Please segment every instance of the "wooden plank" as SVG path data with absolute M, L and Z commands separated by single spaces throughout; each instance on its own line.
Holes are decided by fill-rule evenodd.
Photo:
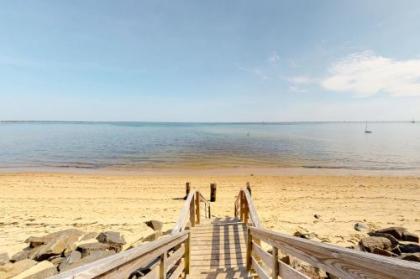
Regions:
M 261 227 L 260 220 L 256 210 L 252 199 L 249 193 L 246 189 L 243 189 L 242 191 L 246 200 L 248 206 L 249 212 L 250 217 L 252 222 L 254 226 L 258 228 Z
M 172 268 L 184 255 L 185 251 L 185 246 L 183 245 L 171 255 L 167 258 L 166 263 L 166 267 L 165 272 L 166 272 Z
M 279 271 L 278 254 L 278 248 L 276 247 L 272 247 L 272 252 L 273 250 L 272 257 L 272 277 L 273 279 L 277 279 L 279 275 Z
M 195 204 L 194 200 L 195 194 L 190 204 L 190 215 L 189 213 L 191 227 L 194 227 L 195 225 L 196 216 L 194 215 L 196 214 L 195 209 Z
M 247 247 L 246 254 L 246 267 L 249 272 L 251 270 L 252 262 L 252 245 L 253 241 L 252 240 L 252 236 L 248 227 Z
M 191 232 L 188 232 L 188 237 L 185 243 L 185 252 L 184 257 L 185 269 L 185 273 L 188 274 L 190 273 L 191 255 Z
M 172 273 L 168 279 L 175 279 L 179 278 L 184 269 L 184 265 L 182 261 L 181 262 L 176 268 L 173 273 Z
M 270 279 L 270 278 L 265 271 L 258 263 L 253 257 L 252 260 L 252 267 L 258 275 L 260 279 Z
M 265 229 L 251 228 L 250 229 L 252 234 L 266 242 L 280 249 L 284 252 L 300 259 L 314 266 L 322 269 L 332 274 L 341 278 L 348 279 L 361 278 L 359 279 L 372 278 L 380 279 L 385 278 L 397 278 L 416 279 L 420 278 L 420 265 L 417 263 L 390 258 L 373 254 L 344 248 L 324 243 L 317 242 L 270 231 Z
M 192 192 L 191 191 L 187 198 L 182 209 L 177 222 L 171 233 L 173 234 L 181 231 L 184 230 L 185 227 L 189 216 L 190 206 L 191 202 L 194 197 L 194 195 L 195 191 Z
M 159 278 L 162 279 L 166 279 L 166 272 L 167 268 L 166 265 L 167 257 L 167 253 L 166 251 L 161 255 L 160 259 L 159 270 Z
M 117 278 L 128 277 L 135 270 L 148 264 L 159 257 L 164 252 L 184 242 L 188 237 L 188 232 L 181 232 L 171 236 L 163 237 L 155 241 L 141 245 L 132 249 L 124 251 L 119 253 L 99 260 L 76 268 L 57 275 L 51 278 L 58 279 L 74 279 L 97 278 Z
M 159 265 L 155 265 L 150 272 L 143 276 L 142 279 L 160 279 L 159 270 L 158 270 Z
M 253 241 L 252 251 L 252 255 L 262 260 L 267 267 L 271 267 L 269 268 L 272 269 L 272 257 L 269 253 L 265 251 L 257 244 Z
M 296 279 L 311 279 L 311 278 L 302 273 L 297 270 L 293 269 L 292 267 L 281 261 L 278 261 L 279 270 L 279 274 L 281 278 Z
M 200 224 L 201 219 L 200 212 L 200 198 L 198 192 L 196 194 L 195 201 L 195 205 L 196 213 L 195 211 L 196 217 L 196 224 Z

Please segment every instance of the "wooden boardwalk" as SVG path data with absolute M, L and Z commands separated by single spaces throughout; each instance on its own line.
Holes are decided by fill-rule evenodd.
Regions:
M 194 191 L 188 194 L 178 220 L 170 235 L 164 236 L 159 239 L 56 275 L 53 279 L 118 279 L 122 278 L 135 279 L 217 279 L 221 278 L 298 279 L 311 279 L 311 277 L 294 268 L 290 263 L 289 257 L 305 262 L 338 278 L 347 279 L 401 279 L 420 279 L 420 264 L 344 248 L 329 244 L 317 242 L 265 229 L 261 224 L 249 190 L 241 189 L 234 204 L 234 217 L 214 218 L 211 213 L 211 206 L 216 205 L 206 200 L 200 192 Z M 271 253 L 267 249 L 267 245 L 271 248 Z
M 246 225 L 236 218 L 216 218 L 205 221 L 191 229 L 191 273 L 189 278 L 204 278 L 209 279 L 218 278 L 248 278 L 246 268 Z

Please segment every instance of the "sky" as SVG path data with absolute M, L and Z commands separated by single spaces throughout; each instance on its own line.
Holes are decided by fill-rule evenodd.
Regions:
M 181 121 L 185 122 L 288 121 L 384 121 L 420 119 L 420 1 L 326 0 L 255 1 L 223 0 L 199 1 L 125 0 L 119 1 L 97 0 L 48 1 L 0 0 L 0 120 L 77 120 L 100 121 Z

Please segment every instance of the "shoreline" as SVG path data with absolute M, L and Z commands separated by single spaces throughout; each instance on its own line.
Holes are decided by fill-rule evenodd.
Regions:
M 67 174 L 84 175 L 82 174 L 121 176 L 186 176 L 190 175 L 195 176 L 210 176 L 214 175 L 219 176 L 365 176 L 420 177 L 420 169 L 403 169 L 399 170 L 391 169 L 357 169 L 339 168 L 295 167 L 203 167 L 205 168 L 192 167 L 186 168 L 182 167 L 164 168 L 166 167 L 146 168 L 75 168 L 71 167 L 67 168 L 59 167 L 27 167 L 17 168 L 13 167 L 11 168 L 0 168 L 0 175 L 23 174 Z

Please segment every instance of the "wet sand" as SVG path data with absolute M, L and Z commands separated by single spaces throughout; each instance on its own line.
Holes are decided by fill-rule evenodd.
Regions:
M 344 246 L 354 245 L 365 233 L 356 231 L 353 227 L 356 222 L 364 223 L 371 229 L 391 226 L 402 226 L 420 235 L 420 177 L 398 176 L 339 175 L 262 175 L 257 172 L 252 176 L 223 173 L 183 175 L 175 175 L 171 173 L 155 175 L 136 175 L 111 173 L 87 174 L 36 172 L 38 173 L 0 173 L 0 252 L 6 251 L 12 254 L 27 245 L 22 242 L 31 235 L 41 235 L 70 227 L 74 227 L 87 231 L 117 230 L 123 233 L 130 244 L 151 232 L 142 222 L 152 219 L 163 220 L 165 230 L 172 229 L 184 202 L 185 182 L 190 181 L 193 188 L 199 189 L 205 196 L 209 198 L 209 184 L 213 182 L 217 183 L 217 202 L 213 204 L 212 213 L 217 216 L 233 216 L 233 203 L 239 190 L 247 181 L 251 182 L 254 201 L 262 222 L 265 227 L 289 234 L 299 231 L 303 233 L 312 233 L 314 239 Z M 320 215 L 320 219 L 314 218 L 314 214 Z

